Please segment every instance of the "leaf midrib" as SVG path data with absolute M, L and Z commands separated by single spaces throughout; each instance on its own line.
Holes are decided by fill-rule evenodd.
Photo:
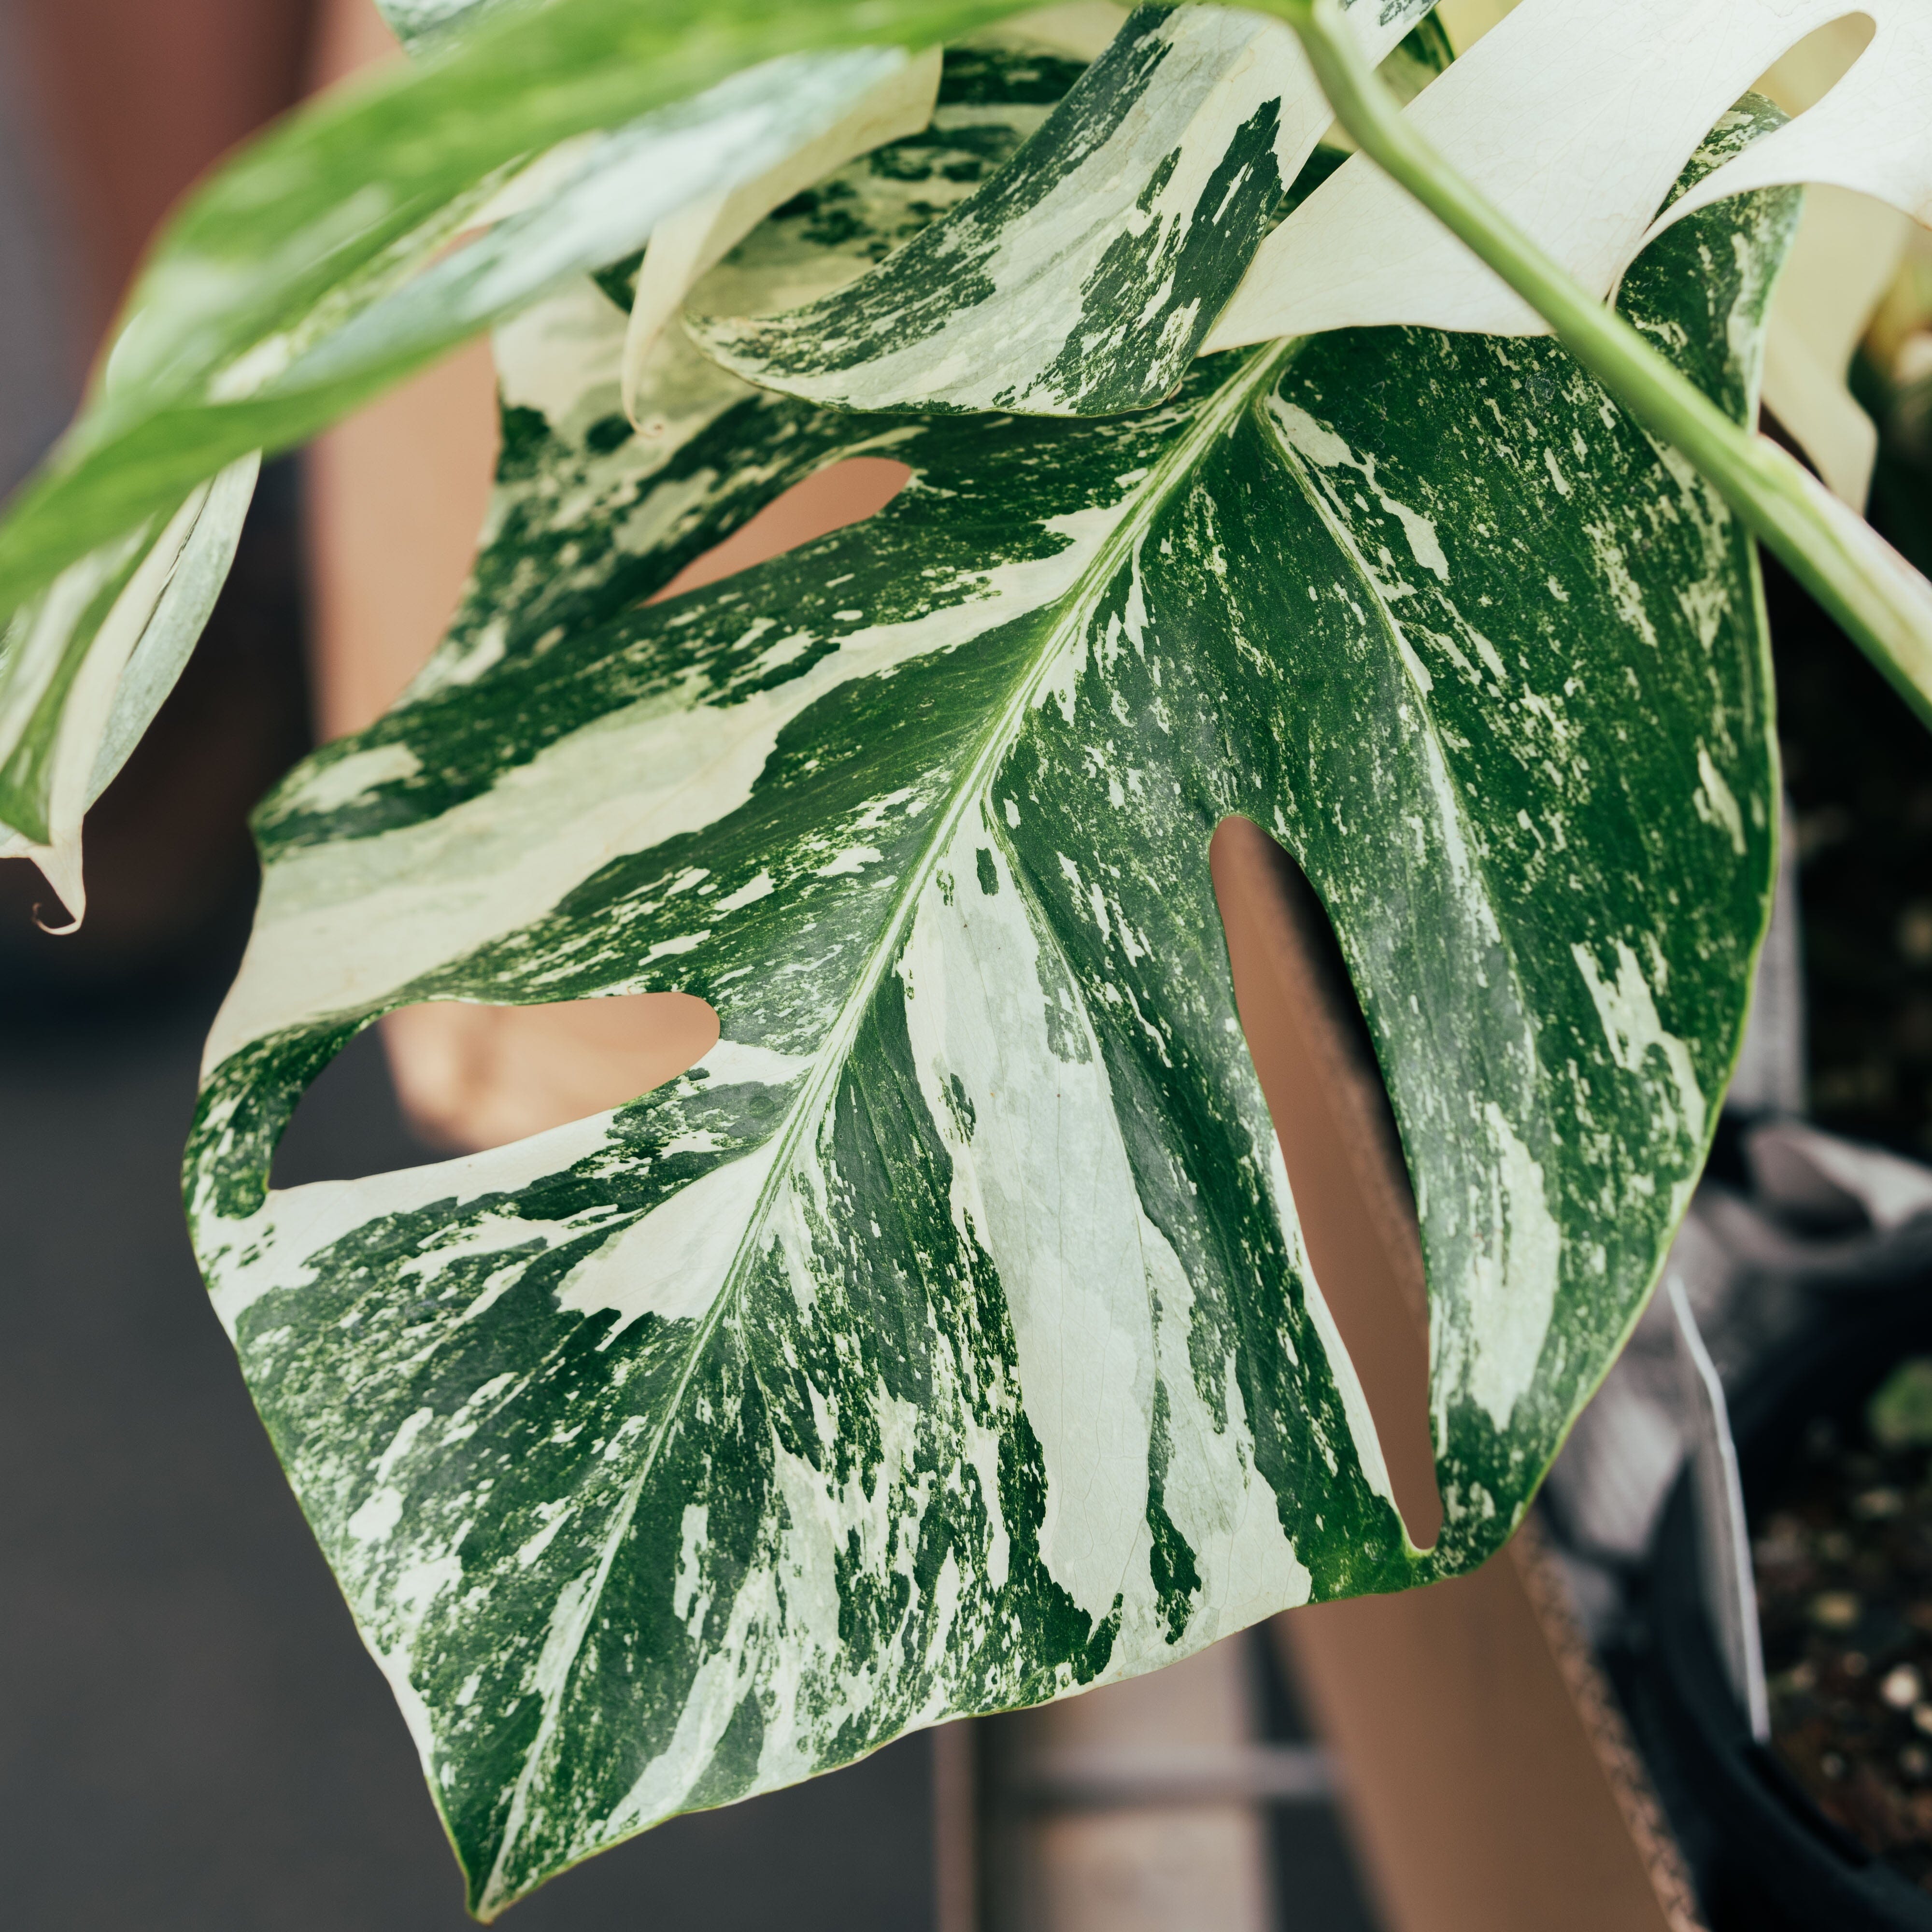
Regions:
M 599 1558 L 596 1580 L 585 1599 L 581 1627 L 586 1630 L 620 1546 L 692 1378 L 726 1311 L 736 1306 L 764 1227 L 806 1131 L 820 1121 L 874 994 L 899 952 L 907 927 L 960 820 L 1012 742 L 1048 674 L 1173 493 L 1190 478 L 1214 440 L 1231 429 L 1256 392 L 1301 347 L 1298 338 L 1262 347 L 1199 407 L 1187 430 L 1153 466 L 1089 562 L 1058 600 L 1059 610 L 966 770 L 954 784 L 948 806 L 934 820 L 921 851 L 901 874 L 892 912 L 844 1000 L 836 1024 L 817 1052 L 804 1088 L 786 1114 L 771 1166 L 718 1288 L 690 1340 L 682 1374 L 666 1398 L 662 1419 L 616 1510 Z M 521 1810 L 551 1738 L 582 1648 L 581 1636 L 527 1753 L 512 1798 L 512 1811 L 483 1895 L 490 1902 L 522 1830 Z M 759 1376 L 755 1358 L 748 1358 L 752 1376 Z

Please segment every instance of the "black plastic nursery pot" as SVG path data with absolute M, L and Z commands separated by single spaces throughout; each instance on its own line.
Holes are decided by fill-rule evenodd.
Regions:
M 1661 1769 L 1695 1810 L 1711 1910 L 1718 1927 L 1811 1932 L 1932 1932 L 1932 1894 L 1826 1816 L 1774 1749 L 1755 1742 L 1720 1661 L 1700 1585 L 1695 1499 L 1688 1473 L 1678 1480 L 1660 1525 L 1653 1555 L 1649 1609 L 1650 1651 L 1643 1684 L 1660 1736 L 1649 1741 L 1670 1760 Z M 1852 1308 L 1837 1303 L 1829 1319 L 1773 1359 L 1734 1407 L 1734 1426 L 1748 1508 L 1755 1532 L 1766 1502 L 1780 1492 L 1812 1429 L 1821 1421 L 1856 1428 L 1868 1400 L 1900 1360 L 1932 1353 L 1932 1280 Z

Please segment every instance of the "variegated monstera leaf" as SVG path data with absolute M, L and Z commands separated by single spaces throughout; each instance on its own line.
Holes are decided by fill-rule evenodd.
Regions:
M 211 1048 L 188 1176 L 198 1250 L 277 1449 L 412 1728 L 481 1913 L 653 1821 L 842 1765 L 914 1726 L 1051 1697 L 1166 1663 L 1281 1607 L 1466 1570 L 1504 1539 L 1643 1302 L 1701 1161 L 1735 1051 L 1770 884 L 1775 778 L 1765 642 L 1751 550 L 1714 495 L 1546 341 L 1364 330 L 1207 358 L 1156 406 L 1105 418 L 856 415 L 746 386 L 671 332 L 643 371 L 635 431 L 619 407 L 626 310 L 587 280 L 504 332 L 501 488 L 465 608 L 430 669 L 384 721 L 311 759 L 265 806 L 258 928 Z M 1440 1542 L 1416 1549 L 1395 1510 L 1372 1424 L 1304 1250 L 1288 1182 L 1237 1018 L 1207 847 L 1228 814 L 1263 825 L 1298 857 L 1330 911 L 1377 1045 L 1415 1183 L 1431 1298 Z M 268 1191 L 270 1151 L 308 1081 L 358 1028 L 416 1001 L 525 1003 L 676 988 L 710 1001 L 722 1037 L 689 1073 L 616 1110 L 489 1153 L 370 1180 Z M 1076 70 L 1045 54 L 952 54 L 932 128 L 848 167 L 759 228 L 694 296 L 698 314 L 773 312 L 823 295 L 956 203 L 1041 124 Z M 1733 411 L 1748 407 L 1762 309 L 1794 211 L 1782 191 L 1706 211 L 1666 235 L 1626 280 L 1625 311 Z M 912 481 L 877 518 L 706 588 L 647 603 L 682 566 L 800 478 L 863 453 L 909 465 Z M 1735 113 L 1699 165 L 1754 131 Z

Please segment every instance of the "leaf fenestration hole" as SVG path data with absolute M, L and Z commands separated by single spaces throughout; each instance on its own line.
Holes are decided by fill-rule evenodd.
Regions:
M 729 537 L 689 562 L 646 602 L 652 604 L 706 586 L 827 535 L 867 520 L 884 508 L 910 479 L 913 472 L 908 464 L 884 458 L 861 455 L 835 463 L 802 480 L 766 505 Z
M 625 1104 L 688 1070 L 718 1042 L 720 1022 L 709 1004 L 689 994 L 660 992 L 514 1007 L 438 1001 L 400 1010 L 384 1019 L 385 1042 L 400 1103 L 412 1126 L 433 1144 L 461 1152 L 495 1147 Z
M 688 994 L 661 992 L 518 1006 L 439 1000 L 400 1009 L 344 1048 L 304 1094 L 276 1152 L 272 1186 L 281 1187 L 316 1180 L 356 1179 L 455 1154 L 484 1151 L 626 1104 L 691 1068 L 718 1042 L 720 1022 L 708 1003 Z
M 1429 1423 L 1427 1315 L 1419 1232 L 1392 1110 L 1338 944 L 1319 899 L 1289 854 L 1250 820 L 1231 816 L 1219 826 L 1210 848 L 1210 868 L 1226 936 L 1238 1012 L 1280 1144 L 1312 1270 L 1354 1366 L 1379 1438 L 1397 1506 L 1414 1542 L 1426 1549 L 1436 1541 L 1443 1520 Z
M 1799 39 L 1754 83 L 1752 91 L 1763 94 L 1790 115 L 1798 117 L 1821 101 L 1863 53 L 1876 35 L 1876 22 L 1870 15 L 1850 7 L 1843 16 L 1814 28 Z
M 628 1102 L 694 1066 L 718 1039 L 718 1018 L 706 1002 L 687 994 L 658 992 L 514 1007 L 449 1000 L 426 1003 L 387 1015 L 380 1030 L 388 1062 L 386 1082 L 374 1036 L 351 1042 L 304 1094 L 274 1156 L 272 1185 L 279 1188 L 316 1180 L 359 1178 L 454 1154 L 480 1152 Z M 702 587 L 875 515 L 911 480 L 909 466 L 883 457 L 858 456 L 830 464 L 787 490 L 718 544 L 692 560 L 650 600 L 652 604 Z

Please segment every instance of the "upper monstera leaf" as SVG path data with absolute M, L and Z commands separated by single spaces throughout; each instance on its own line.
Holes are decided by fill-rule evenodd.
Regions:
M 1150 5 L 1138 9 L 1044 127 L 991 184 L 863 277 L 812 304 L 763 318 L 709 315 L 697 304 L 692 331 L 718 361 L 753 381 L 834 406 L 1102 415 L 1156 404 L 1174 391 L 1279 216 L 1282 200 L 1333 116 L 1296 36 L 1284 23 L 1231 8 Z M 1357 1 L 1349 17 L 1372 58 L 1389 54 L 1435 0 Z M 1431 22 L 1418 56 L 1448 63 L 1448 44 Z
M 248 958 L 211 1042 L 188 1173 L 195 1243 L 261 1412 L 362 1628 L 398 1693 L 482 1914 L 652 1822 L 838 1766 L 921 1724 L 1045 1699 L 1167 1662 L 1286 1605 L 1419 1582 L 1480 1563 L 1508 1534 L 1644 1300 L 1702 1160 L 1736 1045 L 1771 880 L 1775 776 L 1765 645 L 1751 548 L 1710 489 L 1641 433 L 1554 344 L 1382 329 L 1283 343 L 1199 361 L 1157 407 L 1101 419 L 855 415 L 748 386 L 669 332 L 622 413 L 625 308 L 586 280 L 500 336 L 505 454 L 488 541 L 448 640 L 389 717 L 298 769 L 262 811 L 265 886 Z M 1289 1186 L 1238 1019 L 1206 854 L 1225 816 L 1247 814 L 1293 851 L 1328 906 L 1376 1042 L 1414 1181 L 1431 1298 L 1440 1542 L 1416 1549 L 1396 1511 L 1372 1422 L 1304 1251 Z M 710 1001 L 722 1038 L 689 1073 L 622 1108 L 487 1154 L 370 1180 L 268 1190 L 272 1144 L 315 1072 L 377 1015 L 424 1000 L 525 1003 L 677 988 Z M 700 312 L 760 314 L 822 296 L 990 178 L 1075 76 L 1051 56 L 982 49 L 950 55 L 932 128 L 846 168 L 756 230 L 693 298 Z M 1750 406 L 1759 328 L 1796 198 L 1780 192 L 1703 212 L 1670 232 L 1626 278 L 1625 310 L 1734 412 Z M 912 480 L 880 515 L 720 583 L 651 602 L 680 568 L 798 480 L 865 453 L 897 458 Z M 1762 124 L 1736 114 L 1700 166 Z

